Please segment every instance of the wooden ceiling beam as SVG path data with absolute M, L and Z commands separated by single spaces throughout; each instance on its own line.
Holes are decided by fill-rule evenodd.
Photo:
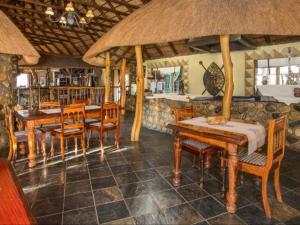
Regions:
M 130 46 L 126 48 L 126 49 L 122 54 L 115 62 L 116 65 L 122 58 L 125 58 L 126 54 L 130 51 L 132 47 Z
M 66 38 L 67 38 L 68 41 L 77 52 L 78 53 L 81 55 L 84 53 L 78 49 L 76 45 L 71 41 L 69 37 L 64 31 L 65 30 L 59 30 L 64 34 L 60 34 L 54 31 L 51 26 L 50 26 L 46 23 L 42 25 L 32 24 L 34 23 L 29 23 L 23 20 L 22 21 L 18 21 L 17 24 L 22 24 L 26 26 L 26 27 L 30 29 L 36 27 L 40 28 L 38 30 L 38 31 L 45 32 L 44 28 L 45 29 L 46 28 L 50 30 L 48 33 L 54 34 L 57 35 L 61 35 Z M 72 54 L 70 50 L 64 42 L 62 42 L 62 44 L 66 50 L 67 50 L 69 54 Z
M 37 15 L 41 15 L 45 17 L 40 17 L 40 20 L 46 22 L 51 22 L 46 16 L 44 12 L 43 11 L 39 11 L 34 9 L 21 7 L 7 4 L 3 3 L 0 3 L 0 7 L 4 8 L 17 10 L 31 12 L 31 13 L 35 13 Z M 104 24 L 97 22 L 93 21 L 88 25 L 91 30 L 92 28 L 94 31 L 105 32 L 108 30 L 101 28 L 91 27 L 91 25 L 101 27 L 112 28 L 112 26 Z M 33 16 L 29 17 L 24 17 L 24 15 L 22 14 L 16 13 L 16 14 L 12 16 L 17 16 L 29 19 L 32 19 Z M 69 29 L 74 30 L 73 27 L 60 27 L 63 29 Z M 88 27 L 81 28 L 85 30 L 88 28 Z M 79 30 L 75 32 L 83 32 Z
M 163 57 L 164 55 L 160 48 L 159 48 L 157 44 L 154 44 L 153 46 L 158 53 L 159 53 L 160 57 Z
M 46 35 L 41 35 L 36 33 L 32 33 L 27 31 L 23 29 L 21 30 L 23 34 L 25 34 L 26 37 L 37 38 L 41 38 L 45 40 L 60 42 L 66 42 L 69 40 L 61 38 L 56 36 L 57 37 L 52 37 L 48 36 L 45 34 Z
M 105 0 L 106 2 L 114 12 L 116 16 L 117 16 L 120 21 L 123 19 L 122 17 L 118 12 L 111 2 L 110 0 Z
M 175 47 L 173 43 L 172 42 L 168 42 L 168 46 L 169 45 L 171 49 L 174 54 L 174 55 L 178 55 L 178 52 Z
M 81 2 L 77 4 L 79 4 L 95 8 L 96 9 L 114 13 L 116 12 L 120 14 L 121 15 L 127 16 L 128 14 L 123 12 L 114 10 L 108 7 L 104 7 L 106 6 L 95 4 L 97 3 L 90 4 L 83 2 Z M 38 1 L 34 0 L 18 0 L 24 2 L 34 4 L 45 7 L 46 8 L 50 6 L 55 9 L 65 10 L 63 9 L 65 8 L 56 4 L 48 4 L 42 3 Z
M 135 10 L 139 8 L 138 6 L 130 4 L 127 2 L 123 0 L 108 0 L 111 2 L 124 6 L 129 9 L 131 9 Z

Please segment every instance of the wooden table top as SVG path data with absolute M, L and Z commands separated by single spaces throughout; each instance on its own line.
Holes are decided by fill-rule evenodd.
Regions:
M 56 109 L 52 109 L 40 110 L 34 113 L 30 113 L 29 110 L 18 110 L 16 114 L 17 117 L 24 121 L 28 121 L 41 119 L 57 117 L 57 116 L 60 117 L 61 108 L 54 108 Z M 89 106 L 85 106 L 85 108 L 86 112 L 90 112 L 99 111 L 100 107 L 101 106 L 93 105 L 87 105 Z
M 176 133 L 177 133 L 186 132 L 195 135 L 200 135 L 207 138 L 214 139 L 238 145 L 242 145 L 247 144 L 248 140 L 247 136 L 243 134 L 216 129 L 187 124 L 174 122 L 167 125 L 167 128 L 171 129 Z
M 1 201 L 0 208 L 0 224 L 17 224 L 32 225 L 37 223 L 31 212 L 30 207 L 26 200 L 25 196 L 13 170 L 10 163 L 6 160 L 0 159 L 0 197 Z

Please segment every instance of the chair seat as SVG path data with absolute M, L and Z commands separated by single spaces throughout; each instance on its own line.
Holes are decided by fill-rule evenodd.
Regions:
M 95 123 L 99 122 L 99 119 L 93 118 L 86 118 L 85 121 L 85 123 Z
M 61 123 L 50 123 L 52 124 L 47 124 L 40 126 L 43 128 L 53 127 L 57 126 L 61 126 Z
M 249 156 L 248 154 L 248 150 L 246 149 L 243 150 L 242 149 L 238 155 L 238 160 L 241 162 L 250 164 L 258 166 L 264 166 L 266 164 L 267 160 L 267 156 L 264 155 L 256 152 L 252 153 Z
M 209 145 L 205 143 L 200 142 L 190 139 L 187 139 L 183 140 L 182 144 L 186 144 L 193 147 L 198 149 L 201 150 L 206 148 L 210 146 L 211 145 Z
M 64 130 L 64 134 L 68 134 L 80 132 L 82 130 L 78 128 L 73 128 L 75 129 L 66 129 Z M 53 130 L 58 133 L 61 133 L 62 131 L 62 129 L 61 128 Z
M 101 122 L 96 122 L 98 123 L 93 123 L 89 124 L 89 126 L 94 127 L 101 127 L 102 122 L 101 124 Z M 113 123 L 106 123 L 105 122 L 104 127 L 110 127 L 117 126 Z

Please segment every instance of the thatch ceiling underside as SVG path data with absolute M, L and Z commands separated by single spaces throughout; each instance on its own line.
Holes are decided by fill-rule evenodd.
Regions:
M 69 1 L 59 0 L 0 0 L 0 7 L 18 27 L 40 54 L 47 55 L 54 55 L 73 56 L 77 57 L 82 56 L 90 47 L 94 43 L 115 25 L 137 9 L 151 0 L 72 0 L 77 11 L 83 16 L 89 7 L 92 7 L 95 17 L 92 22 L 84 28 L 70 27 L 63 27 L 56 23 L 51 23 L 44 13 L 48 5 L 52 7 L 55 12 L 61 14 L 64 9 L 64 5 Z M 144 46 L 144 59 L 151 59 L 198 53 L 209 52 L 209 45 L 202 49 L 193 49 L 186 44 L 187 40 L 185 41 L 160 44 L 156 44 Z M 245 37 L 252 45 L 259 46 L 300 41 L 299 37 L 258 36 L 247 36 Z M 133 48 L 122 47 L 111 51 L 113 61 L 117 63 L 124 57 L 130 61 L 134 61 L 135 54 Z M 177 29 L 175 23 L 173 29 Z

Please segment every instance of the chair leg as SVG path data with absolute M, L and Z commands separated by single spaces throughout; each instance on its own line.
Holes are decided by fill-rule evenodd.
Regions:
M 244 183 L 244 174 L 241 170 L 240 177 L 240 184 L 243 185 Z
M 81 142 L 84 156 L 86 156 L 86 151 L 85 138 L 85 134 L 83 131 L 81 138 Z
M 282 197 L 280 187 L 280 168 L 279 166 L 276 170 L 275 168 L 274 177 L 274 184 L 276 197 L 277 201 L 282 202 Z
M 89 148 L 90 144 L 90 140 L 92 133 L 92 129 L 90 129 L 88 130 L 87 141 L 87 150 Z
M 197 155 L 195 154 L 193 154 L 193 158 L 192 167 L 194 168 L 196 165 Z M 199 155 L 199 157 L 200 157 L 200 156 Z
M 60 139 L 60 146 L 61 150 L 60 148 L 61 152 L 61 157 L 63 161 L 65 157 L 64 154 L 64 146 L 65 148 L 64 143 L 64 139 L 62 136 Z
M 8 158 L 7 158 L 10 162 L 12 159 L 13 153 L 14 149 L 13 151 L 13 145 L 11 140 L 10 139 L 9 151 Z
M 204 160 L 204 154 L 201 152 L 199 152 L 199 158 L 201 170 L 200 185 L 201 188 L 203 188 L 204 184 L 204 168 L 205 167 L 204 163 L 205 165 Z
M 15 161 L 17 157 L 17 144 L 16 144 L 14 145 L 13 146 L 13 151 L 12 160 Z
M 78 141 L 77 137 L 74 138 L 75 146 L 75 152 L 77 155 L 78 147 Z
M 225 191 L 226 187 L 225 189 L 226 181 L 226 169 L 225 160 L 223 159 L 221 159 L 221 168 L 222 184 L 222 191 L 221 189 L 222 193 L 222 196 L 225 197 Z
M 118 127 L 115 131 L 115 144 L 117 147 L 118 150 L 120 146 L 119 142 L 120 144 L 120 137 L 119 130 Z
M 104 132 L 100 132 L 100 149 L 102 154 L 104 154 L 104 148 L 103 141 L 104 141 L 103 138 L 104 140 L 103 136 Z
M 46 161 L 46 132 L 43 132 L 42 135 L 42 141 L 41 139 L 43 157 L 44 161 Z
M 51 157 L 54 157 L 54 140 L 55 138 L 52 134 L 51 136 L 50 143 L 51 147 L 50 154 L 51 152 Z
M 262 197 L 264 210 L 267 218 L 271 218 L 271 213 L 269 204 L 268 199 L 267 193 L 268 177 L 269 174 L 267 174 L 262 177 Z

